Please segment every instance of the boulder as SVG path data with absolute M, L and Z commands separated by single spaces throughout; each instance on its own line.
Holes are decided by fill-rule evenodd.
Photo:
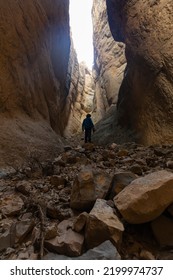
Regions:
M 16 242 L 20 242 L 19 243 L 23 242 L 23 241 L 32 230 L 34 228 L 35 224 L 34 220 L 22 220 L 24 221 L 20 221 L 16 223 Z
M 53 223 L 55 224 L 52 224 L 47 227 L 46 226 L 45 235 L 45 240 L 54 239 L 52 238 L 56 237 L 57 233 L 57 224 Z
M 92 168 L 86 167 L 82 169 L 82 170 L 78 175 L 75 180 L 72 188 L 71 197 L 71 203 L 70 201 L 71 208 L 84 211 L 86 210 L 90 210 L 94 204 L 97 198 L 99 198 L 104 199 L 106 196 L 110 188 L 111 178 L 109 174 L 95 170 L 92 170 Z
M 78 257 L 69 258 L 69 257 L 62 255 L 55 254 L 51 253 L 49 253 L 43 257 L 43 260 L 120 260 L 121 258 L 115 246 L 108 240 L 98 246 L 94 248 L 89 250 L 85 253 L 82 255 Z
M 111 189 L 109 195 L 106 197 L 109 199 L 113 199 L 115 195 L 119 193 L 121 191 L 134 180 L 137 178 L 138 178 L 138 176 L 131 172 L 120 172 L 118 173 L 117 173 L 113 176 L 111 184 Z
M 115 206 L 116 206 L 123 217 L 127 222 L 134 224 L 138 224 L 147 222 L 153 220 L 159 216 L 173 201 L 173 173 L 163 170 L 161 171 L 157 171 L 132 181 L 130 185 L 118 194 L 114 199 Z
M 69 256 L 77 256 L 81 255 L 84 241 L 84 236 L 76 232 L 75 232 L 71 229 L 72 223 L 72 222 L 67 220 L 60 223 L 57 228 L 58 230 L 58 234 L 55 238 L 48 240 L 45 241 L 45 247 L 50 251 L 55 252 L 59 254 L 63 254 Z
M 18 182 L 15 187 L 16 191 L 17 191 L 23 194 L 24 195 L 29 195 L 29 194 L 31 190 L 31 183 L 30 183 L 26 181 L 20 181 L 22 182 Z
M 95 185 L 94 181 L 94 177 L 93 172 L 91 168 L 83 168 L 79 174 L 76 177 L 73 184 L 72 188 L 70 204 L 71 208 L 84 211 L 88 209 L 91 209 L 96 199 Z
M 49 204 L 46 209 L 46 215 L 51 218 L 56 219 L 60 220 L 58 221 L 63 221 L 65 219 L 69 218 L 73 216 L 73 213 L 71 209 L 69 208 L 64 209 L 62 206 L 64 205 Z
M 24 202 L 23 201 L 19 196 L 15 195 L 10 195 L 4 198 L 3 199 L 1 205 L 1 211 L 3 215 L 8 216 L 15 216 L 19 214 L 22 209 L 24 205 Z
M 105 198 L 110 189 L 111 185 L 111 178 L 110 174 L 107 174 L 103 172 L 102 173 L 99 171 L 95 171 L 93 172 L 94 174 L 94 182 L 95 184 L 96 198 L 106 199 Z
M 106 240 L 110 240 L 116 245 L 120 245 L 122 237 L 122 234 L 124 230 L 124 227 L 122 223 L 119 219 L 115 214 L 113 208 L 112 208 L 107 204 L 105 200 L 101 199 L 97 199 L 95 204 L 88 217 L 85 230 L 85 241 L 87 248 L 93 248 L 97 246 Z
M 79 232 L 81 232 L 84 228 L 86 224 L 89 214 L 86 212 L 81 213 L 79 216 L 78 216 L 74 222 L 73 227 L 74 231 Z
M 164 247 L 167 246 L 173 246 L 173 220 L 163 215 L 162 215 L 156 219 L 155 220 L 151 222 L 151 227 L 154 235 L 156 239 L 160 246 Z

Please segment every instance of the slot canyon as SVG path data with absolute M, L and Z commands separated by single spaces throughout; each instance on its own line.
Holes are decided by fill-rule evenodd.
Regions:
M 173 259 L 173 4 L 172 0 L 93 0 L 92 12 L 94 59 L 91 71 L 84 62 L 79 63 L 70 29 L 69 0 L 0 0 L 0 164 L 0 260 L 66 260 L 70 259 L 89 260 L 158 260 Z M 85 143 L 82 128 L 82 123 L 87 114 L 91 114 L 95 129 L 91 143 Z

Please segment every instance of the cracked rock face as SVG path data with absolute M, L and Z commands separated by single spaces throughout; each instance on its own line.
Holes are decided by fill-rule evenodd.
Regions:
M 173 11 L 173 2 L 170 0 L 157 1 L 145 0 L 134 1 L 130 0 L 107 0 L 108 17 L 110 26 L 114 39 L 126 43 L 126 50 L 127 66 L 124 79 L 120 90 L 118 102 L 118 119 L 120 124 L 127 129 L 133 131 L 135 140 L 145 144 L 162 143 L 172 143 L 173 137 L 172 123 L 173 117 L 172 102 L 173 104 L 173 86 L 172 82 L 173 76 L 173 60 L 172 49 L 173 39 L 172 35 Z

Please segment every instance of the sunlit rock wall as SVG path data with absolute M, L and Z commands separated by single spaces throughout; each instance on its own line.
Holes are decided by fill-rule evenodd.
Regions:
M 12 0 L 0 0 L 0 95 L 0 143 L 1 147 L 0 151 L 0 161 L 8 162 L 11 157 L 13 160 L 22 159 L 30 154 L 31 150 L 35 150 L 43 155 L 51 154 L 61 146 L 61 144 L 55 132 L 59 134 L 63 129 L 63 118 L 61 113 L 67 93 L 65 86 L 68 64 L 70 48 L 69 21 L 69 0 L 49 0 L 20 0 L 16 1 Z
M 93 109 L 94 89 L 94 82 L 91 70 L 87 67 L 85 63 L 79 63 L 78 61 L 76 52 L 72 43 L 71 46 L 69 65 L 68 75 L 67 82 L 67 87 L 69 88 L 69 92 L 68 96 L 66 100 L 66 104 L 65 109 L 63 114 L 66 120 L 68 120 L 64 131 L 64 136 L 70 136 L 76 133 L 81 132 L 81 124 L 87 113 L 91 113 Z M 72 38 L 71 41 L 72 42 Z
M 137 0 L 107 0 L 108 15 L 110 27 L 115 40 L 126 43 L 126 49 L 127 67 L 124 80 L 121 88 L 118 103 L 118 121 L 121 126 L 132 132 L 135 140 L 144 144 L 165 143 L 173 143 L 173 130 L 172 128 L 173 118 L 173 38 L 172 34 L 173 28 L 173 0 Z
M 93 30 L 94 52 L 94 69 L 93 73 L 95 78 L 95 82 L 96 86 L 95 91 L 95 102 L 94 117 L 96 121 L 102 118 L 110 107 L 111 105 L 115 105 L 117 102 L 119 89 L 123 78 L 126 61 L 124 51 L 124 44 L 121 42 L 115 42 L 110 31 L 107 16 L 106 5 L 106 1 L 102 0 L 94 0 L 93 3 L 92 15 L 93 23 Z

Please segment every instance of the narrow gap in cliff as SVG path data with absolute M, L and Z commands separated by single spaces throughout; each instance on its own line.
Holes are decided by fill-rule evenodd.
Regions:
M 70 23 L 72 36 L 74 47 L 76 51 L 79 63 L 84 62 L 91 70 L 93 63 L 93 31 L 92 22 L 91 11 L 93 3 L 93 0 L 70 0 Z

